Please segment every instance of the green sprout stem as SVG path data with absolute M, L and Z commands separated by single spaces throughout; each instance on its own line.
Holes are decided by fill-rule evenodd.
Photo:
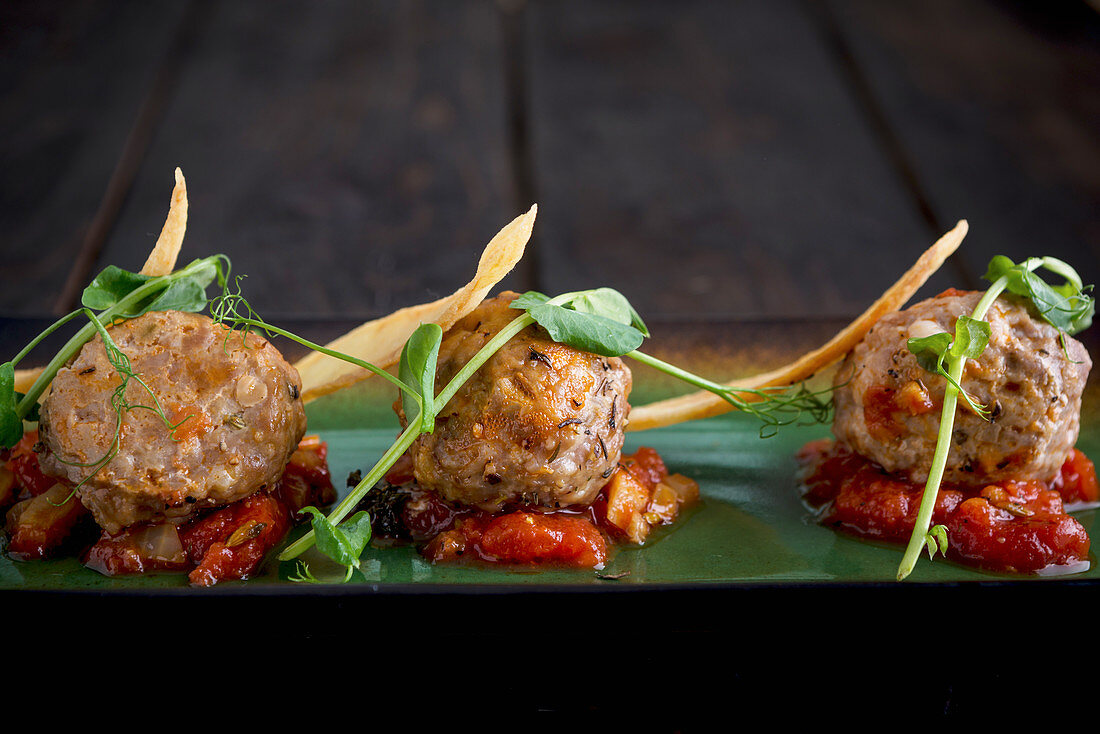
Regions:
M 292 340 L 314 351 L 349 363 L 367 370 L 385 379 L 395 385 L 398 389 L 414 393 L 411 387 L 389 372 L 365 361 L 315 343 L 259 319 L 238 317 L 233 319 L 234 323 L 233 328 L 242 325 L 259 328 L 270 334 L 276 334 Z
M 950 377 L 945 392 L 936 446 L 915 524 L 897 573 L 897 581 L 905 580 L 913 570 L 922 550 L 927 544 L 927 538 L 949 452 L 960 388 L 966 357 L 952 357 L 947 358 L 947 371 Z M 995 281 L 975 306 L 971 318 L 982 321 L 988 310 L 1008 284 L 1008 276 L 1002 276 Z M 1034 264 L 1028 261 L 1028 270 L 1033 270 L 1040 264 L 1037 259 Z
M 419 417 L 408 425 L 396 441 L 383 455 L 371 470 L 337 506 L 328 516 L 330 523 L 337 524 L 351 512 L 362 498 L 385 474 L 389 469 L 409 448 L 421 432 L 421 423 Z M 278 554 L 278 561 L 286 561 L 294 559 L 310 548 L 315 543 L 315 532 L 311 530 Z
M 78 316 L 85 314 L 85 309 L 77 309 L 58 320 L 42 332 L 23 348 L 11 361 L 13 367 L 17 365 L 35 348 L 51 334 L 62 326 Z
M 115 320 L 132 311 L 134 307 L 154 295 L 167 289 L 173 282 L 191 277 L 195 273 L 209 266 L 211 262 L 220 260 L 220 255 L 196 261 L 185 267 L 168 275 L 153 279 L 137 287 L 114 305 L 104 310 L 94 317 L 100 327 L 112 324 Z M 97 324 L 88 323 L 77 332 L 52 358 L 28 391 L 21 399 L 16 408 L 18 415 L 22 417 L 27 415 L 60 369 L 97 333 Z M 56 324 L 45 331 L 27 348 L 21 351 L 17 359 L 21 359 L 29 350 L 57 327 L 85 311 L 81 309 L 64 317 Z
M 807 407 L 812 410 L 821 406 L 813 393 L 807 393 L 794 397 L 773 395 L 775 391 L 731 388 L 700 377 L 635 349 L 625 355 L 684 381 L 719 395 L 733 406 L 764 417 L 774 425 L 782 422 L 767 414 L 779 406 L 793 409 L 797 414 Z M 397 440 L 366 475 L 326 518 L 335 525 L 348 516 L 362 499 L 408 449 L 421 433 L 431 431 L 435 416 L 429 416 L 425 422 L 422 408 L 420 415 L 411 421 Z M 515 336 L 537 322 L 527 311 L 513 320 L 490 339 L 455 375 L 433 400 L 435 406 L 445 406 L 486 361 Z M 279 553 L 279 561 L 287 561 L 298 557 L 315 543 L 315 532 L 311 530 Z M 567 303 L 583 293 L 565 293 L 546 301 L 550 306 Z M 734 393 L 752 394 L 762 399 L 763 408 L 757 408 L 753 403 L 738 397 Z M 812 404 L 803 405 L 808 399 Z
M 819 400 L 820 394 L 803 389 L 791 394 L 787 388 L 779 387 L 758 389 L 752 388 L 738 388 L 714 382 L 640 351 L 635 350 L 624 355 L 699 388 L 706 390 L 718 396 L 735 408 L 760 418 L 773 431 L 765 434 L 762 427 L 762 435 L 774 435 L 777 426 L 787 425 L 799 419 L 803 412 L 808 412 L 816 422 L 826 422 L 831 412 L 831 402 Z M 794 416 L 787 418 L 778 418 L 775 414 L 782 411 Z M 748 400 L 738 395 L 753 396 L 759 400 Z M 822 393 L 830 394 L 832 389 L 826 389 Z
M 426 430 L 422 413 L 411 421 L 396 441 L 386 452 L 370 471 L 336 507 L 327 517 L 335 525 L 345 518 L 385 474 L 408 449 L 420 434 Z M 443 407 L 487 360 L 517 334 L 535 322 L 529 314 L 525 313 L 514 319 L 481 348 L 459 371 L 436 397 L 435 404 Z M 315 542 L 315 532 L 311 530 L 281 552 L 277 558 L 281 561 L 292 560 L 310 548 Z

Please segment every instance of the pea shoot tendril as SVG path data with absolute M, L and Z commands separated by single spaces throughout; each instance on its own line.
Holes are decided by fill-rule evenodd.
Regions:
M 85 343 L 99 334 L 109 362 L 121 381 L 111 397 L 111 408 L 117 417 L 113 440 L 104 455 L 93 462 L 71 464 L 92 469 L 72 493 L 117 455 L 126 412 L 146 409 L 159 417 L 172 436 L 191 415 L 173 424 L 158 399 L 108 333 L 109 325 L 156 310 L 209 311 L 214 321 L 226 327 L 226 349 L 231 336 L 238 333 L 246 347 L 251 330 L 288 338 L 310 349 L 350 363 L 382 377 L 399 389 L 407 424 L 403 432 L 348 495 L 327 515 L 312 506 L 302 511 L 311 516 L 312 530 L 279 553 L 279 560 L 292 561 L 312 546 L 344 567 L 349 581 L 371 536 L 370 516 L 362 511 L 344 520 L 421 434 L 434 431 L 435 416 L 489 358 L 522 330 L 536 325 L 557 342 L 607 357 L 627 357 L 711 393 L 761 421 L 760 437 L 771 437 L 784 425 L 830 422 L 832 415 L 832 388 L 816 391 L 803 384 L 787 388 L 739 389 L 716 383 L 638 350 L 650 331 L 626 298 L 610 287 L 567 293 L 552 298 L 532 290 L 516 298 L 511 305 L 519 314 L 482 347 L 437 394 L 434 374 L 443 330 L 436 324 L 422 324 L 409 338 L 402 353 L 397 376 L 368 362 L 319 345 L 262 320 L 241 293 L 241 275 L 231 279 L 231 262 L 222 254 L 194 261 L 166 276 L 147 276 L 108 266 L 83 292 L 82 307 L 61 318 L 36 337 L 10 361 L 0 364 L 0 447 L 13 447 L 22 437 L 24 420 L 37 420 L 37 402 L 59 369 L 72 360 Z M 1001 255 L 992 259 L 984 278 L 992 283 L 970 314 L 958 317 L 953 332 L 910 339 L 907 346 L 924 369 L 947 380 L 935 452 L 915 525 L 896 577 L 901 581 L 911 573 L 923 548 L 932 558 L 949 550 L 946 527 L 929 525 L 946 464 L 956 409 L 960 396 L 976 414 L 988 420 L 990 411 L 964 390 L 961 381 L 966 359 L 980 359 L 990 339 L 990 327 L 984 318 L 995 299 L 1005 292 L 1026 300 L 1042 318 L 1059 330 L 1066 357 L 1065 338 L 1091 325 L 1095 302 L 1073 267 L 1053 257 L 1030 258 L 1018 264 Z M 14 391 L 14 367 L 53 332 L 80 316 L 88 321 L 52 358 L 25 395 Z M 305 563 L 298 560 L 298 572 L 290 580 L 318 582 Z M 149 403 L 131 401 L 126 392 L 133 383 L 151 398 Z M 1065 279 L 1061 285 L 1050 285 L 1034 272 L 1041 268 Z M 222 292 L 209 301 L 204 292 L 216 280 Z
M 788 389 L 743 390 L 720 385 L 637 350 L 650 331 L 624 296 L 609 287 L 568 293 L 551 298 L 533 291 L 518 296 L 509 305 L 520 313 L 485 344 L 438 393 L 434 394 L 435 362 L 443 332 L 434 324 L 422 325 L 407 342 L 401 357 L 400 377 L 414 390 L 402 396 L 408 425 L 394 443 L 327 517 L 313 512 L 313 529 L 286 548 L 278 557 L 282 562 L 296 559 L 316 542 L 323 554 L 345 566 L 348 576 L 369 539 L 361 533 L 346 541 L 338 536 L 341 521 L 349 514 L 422 433 L 433 432 L 436 411 L 443 407 L 492 355 L 523 330 L 536 324 L 554 340 L 581 350 L 608 357 L 625 356 L 720 396 L 732 405 L 762 420 L 761 437 L 773 436 L 781 426 L 802 422 L 828 423 L 832 414 L 831 390 L 811 391 L 803 385 Z M 317 582 L 305 563 L 300 560 L 294 580 Z M 361 530 L 360 511 L 351 521 Z M 347 562 L 350 556 L 357 560 L 352 566 Z
M 310 341 L 262 320 L 242 294 L 240 276 L 232 277 L 230 260 L 222 254 L 198 260 L 165 276 L 146 276 L 111 266 L 102 271 L 84 291 L 81 308 L 59 319 L 28 344 L 12 361 L 0 365 L 0 446 L 11 447 L 22 437 L 23 421 L 36 419 L 37 402 L 60 368 L 69 363 L 86 343 L 98 334 L 120 382 L 110 400 L 117 418 L 113 439 L 105 454 L 95 461 L 77 465 L 93 469 L 73 490 L 72 494 L 117 456 L 126 412 L 146 409 L 158 415 L 172 436 L 191 415 L 173 424 L 158 399 L 108 333 L 110 325 L 154 311 L 175 310 L 197 313 L 208 309 L 213 321 L 226 327 L 226 342 L 237 333 L 246 347 L 251 331 L 288 338 L 310 349 L 350 363 L 382 377 L 399 389 L 408 425 L 357 486 L 327 516 L 313 506 L 302 510 L 311 516 L 311 530 L 277 556 L 282 561 L 293 560 L 312 545 L 347 569 L 344 581 L 349 580 L 371 536 L 369 515 L 362 511 L 345 521 L 356 505 L 422 433 L 433 432 L 436 413 L 493 354 L 524 329 L 536 325 L 556 341 L 603 356 L 628 357 L 688 383 L 713 392 L 732 405 L 760 419 L 762 437 L 772 436 L 783 426 L 804 422 L 825 423 L 831 418 L 830 390 L 812 391 L 802 385 L 784 389 L 737 389 L 715 383 L 638 350 L 650 331 L 623 295 L 608 287 L 568 293 L 553 298 L 531 291 L 512 301 L 518 316 L 500 331 L 436 394 L 435 389 L 436 362 L 443 332 L 437 324 L 422 324 L 409 338 L 402 353 L 397 376 L 367 362 Z M 50 334 L 81 315 L 89 321 L 53 357 L 25 395 L 14 391 L 14 367 Z M 127 390 L 134 383 L 151 398 L 148 403 L 127 399 Z M 302 561 L 292 580 L 317 581 Z M 208 301 L 206 288 L 216 280 L 222 292 Z
M 962 390 L 961 381 L 966 360 L 980 357 L 988 343 L 990 328 L 984 317 L 996 299 L 1005 291 L 1027 301 L 1043 319 L 1058 329 L 1066 358 L 1065 337 L 1080 332 L 1091 324 L 1095 309 L 1091 285 L 1085 286 L 1076 271 L 1066 263 L 1053 257 L 1031 257 L 1017 264 L 1007 257 L 998 255 L 991 260 L 984 278 L 992 283 L 969 316 L 959 316 L 954 335 L 943 333 L 908 341 L 908 346 L 924 369 L 943 376 L 947 381 L 935 450 L 914 527 L 897 573 L 899 582 L 911 575 L 922 549 L 926 548 L 931 559 L 938 553 L 945 556 L 949 547 L 945 526 L 930 527 L 949 452 L 958 398 L 962 396 L 982 418 L 989 420 L 989 411 L 975 402 Z M 1041 267 L 1065 279 L 1063 285 L 1051 286 L 1035 273 Z

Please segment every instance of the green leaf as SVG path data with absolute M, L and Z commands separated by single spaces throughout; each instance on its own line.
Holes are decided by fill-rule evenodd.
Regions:
M 622 294 L 611 288 L 605 287 L 583 292 L 569 304 L 577 311 L 602 316 L 626 325 L 633 326 L 646 337 L 650 336 L 648 329 L 637 312 Z
M 145 307 L 145 311 L 165 311 L 172 310 L 196 313 L 204 310 L 209 302 L 206 295 L 206 289 L 219 275 L 218 262 L 207 260 L 204 265 L 186 278 L 172 282 L 164 291 Z
M 510 305 L 511 308 L 519 310 L 529 310 L 532 308 L 543 304 L 550 300 L 550 297 L 536 291 L 528 291 L 513 299 Z
M 910 338 L 907 342 L 908 350 L 914 354 L 919 365 L 926 371 L 933 373 L 941 373 L 943 369 L 943 361 L 952 345 L 952 336 L 945 331 L 925 337 L 917 338 Z
M 946 526 L 942 525 L 935 525 L 926 533 L 925 540 L 930 560 L 934 558 L 937 553 L 946 557 L 949 546 L 947 534 Z
M 1041 259 L 1044 268 L 1064 278 L 1067 285 L 1079 292 L 1085 289 L 1082 279 L 1075 269 L 1067 263 L 1057 258 L 1046 256 Z
M 302 511 L 312 515 L 311 523 L 316 539 L 316 546 L 322 553 L 347 569 L 349 579 L 353 568 L 359 568 L 359 559 L 371 537 L 371 529 L 370 518 L 367 512 L 361 511 L 338 526 L 332 524 L 324 514 L 315 507 L 305 507 Z
M 577 349 L 608 357 L 624 355 L 638 348 L 646 338 L 639 329 L 600 315 L 578 312 L 556 305 L 545 303 L 527 310 L 531 317 L 548 332 L 552 339 L 560 343 L 564 343 Z
M 16 411 L 17 401 L 16 393 L 14 389 L 14 365 L 10 362 L 0 363 L 0 446 L 7 448 L 13 447 L 23 437 L 23 421 Z
M 1009 258 L 1002 255 L 996 255 L 991 260 L 987 267 L 987 271 L 982 277 L 989 282 L 994 282 L 1002 277 L 1018 266 Z
M 1091 298 L 1084 296 L 1069 283 L 1061 288 L 1057 288 L 1047 283 L 1035 273 L 1024 273 L 1023 278 L 1028 297 L 1042 317 L 1060 330 L 1072 335 L 1089 325 L 1093 314 L 1093 303 Z
M 907 341 L 907 347 L 914 355 L 921 368 L 928 372 L 940 375 L 958 390 L 959 394 L 975 413 L 988 421 L 990 413 L 988 409 L 970 396 L 950 374 L 944 365 L 945 358 L 959 359 L 979 357 L 987 345 L 990 331 L 988 323 L 963 315 L 957 320 L 954 339 L 946 331 L 920 338 L 912 338 Z
M 1095 313 L 1094 299 L 1086 293 L 1092 287 L 1083 285 L 1081 277 L 1074 268 L 1060 259 L 1052 257 L 1030 258 L 1019 264 L 1013 263 L 1009 258 L 998 255 L 991 260 L 984 277 L 988 280 L 995 281 L 1003 277 L 1006 281 L 1006 290 L 1013 294 L 1029 300 L 1041 317 L 1066 334 L 1074 335 L 1090 326 Z M 1065 282 L 1060 285 L 1050 285 L 1034 271 L 1041 267 L 1063 278 Z
M 404 346 L 399 363 L 399 379 L 417 391 L 417 395 L 412 395 L 405 391 L 401 393 L 402 406 L 407 420 L 411 423 L 416 417 L 418 413 L 422 415 L 421 424 L 421 432 L 430 433 L 434 430 L 434 419 L 436 412 L 434 402 L 436 369 L 439 349 L 442 337 L 442 329 L 438 324 L 430 323 L 420 325 L 413 333 Z
M 133 273 L 112 265 L 106 267 L 83 291 L 81 302 L 84 306 L 93 310 L 100 311 L 113 307 L 134 290 L 155 277 Z
M 984 351 L 991 335 L 991 328 L 989 323 L 983 320 L 975 319 L 969 316 L 963 315 L 957 319 L 955 327 L 955 338 L 950 346 L 949 353 L 952 357 L 961 358 L 978 359 Z
M 145 298 L 119 309 L 117 315 L 126 318 L 133 318 L 150 311 L 163 311 L 172 310 L 192 312 L 202 311 L 208 303 L 205 290 L 219 274 L 218 261 L 208 258 L 200 261 L 195 261 L 187 267 L 195 269 L 187 277 L 173 280 L 167 288 L 153 298 Z M 136 289 L 160 276 L 149 276 L 130 272 L 114 266 L 107 266 L 82 293 L 82 305 L 95 311 L 99 311 L 118 306 Z

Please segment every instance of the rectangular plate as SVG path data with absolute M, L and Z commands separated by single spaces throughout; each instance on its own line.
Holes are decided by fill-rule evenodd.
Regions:
M 615 580 L 602 579 L 592 570 L 555 570 L 427 563 L 410 547 L 368 549 L 350 584 L 335 584 L 344 573 L 313 553 L 303 556 L 322 585 L 290 582 L 295 564 L 276 564 L 270 559 L 258 576 L 245 582 L 224 582 L 214 589 L 191 589 L 182 573 L 109 578 L 82 567 L 74 558 L 22 563 L 0 557 L 0 591 L 30 590 L 132 594 L 276 594 L 280 595 L 460 593 L 487 591 L 587 592 L 692 589 L 706 590 L 781 587 L 807 589 L 894 584 L 900 549 L 859 541 L 816 525 L 798 498 L 793 454 L 805 441 L 830 435 L 826 426 L 787 427 L 776 437 L 760 439 L 757 424 L 746 416 L 730 415 L 642 433 L 628 433 L 626 452 L 643 445 L 656 447 L 672 471 L 694 477 L 700 484 L 704 501 L 670 531 L 661 531 L 644 547 L 618 550 L 601 575 L 621 576 Z M 843 324 L 833 322 L 753 322 L 652 325 L 656 334 L 671 334 L 651 347 L 654 354 L 697 371 L 722 377 L 770 367 L 823 341 Z M 367 470 L 395 437 L 399 427 L 390 407 L 394 397 L 383 381 L 373 380 L 308 405 L 310 433 L 319 433 L 329 445 L 329 459 L 335 483 L 344 492 L 344 478 L 355 469 Z M 1086 573 L 1054 578 L 996 576 L 924 556 L 907 585 L 1006 584 L 1016 587 L 1066 584 L 1095 586 L 1100 575 L 1095 563 Z M 647 402 L 683 388 L 636 367 L 633 403 Z M 1080 446 L 1088 455 L 1100 455 L 1096 392 L 1091 381 L 1086 400 Z M 1090 534 L 1096 529 L 1096 510 L 1075 513 Z M 767 336 L 783 332 L 782 345 Z

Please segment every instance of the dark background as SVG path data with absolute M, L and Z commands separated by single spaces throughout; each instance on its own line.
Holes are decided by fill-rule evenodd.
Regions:
M 52 315 L 70 311 L 89 278 L 107 263 L 138 270 L 164 222 L 176 165 L 187 176 L 191 208 L 183 261 L 221 251 L 232 258 L 254 307 L 269 320 L 346 324 L 448 293 L 469 279 L 485 241 L 535 201 L 541 209 L 528 255 L 503 285 L 556 292 L 606 284 L 622 289 L 649 320 L 847 319 L 867 306 L 938 236 L 966 217 L 972 234 L 926 290 L 977 286 L 992 254 L 1063 256 L 1092 283 L 1100 274 L 1100 12 L 1087 2 L 1006 0 L 673 2 L 575 1 L 303 2 L 7 2 L 0 7 L 0 349 L 11 354 Z M 1089 630 L 1092 590 L 1065 583 L 1037 595 L 993 588 L 841 590 L 830 595 L 790 589 L 615 597 L 354 596 L 279 600 L 225 596 L 103 599 L 9 596 L 7 608 L 24 620 L 48 612 L 50 633 L 126 660 L 161 648 L 164 630 L 174 634 L 173 665 L 190 642 L 218 668 L 262 681 L 295 652 L 294 691 L 301 701 L 336 675 L 322 649 L 357 661 L 356 687 L 398 674 L 436 691 L 464 680 L 550 710 L 607 708 L 611 689 L 632 704 L 727 707 L 727 721 L 761 701 L 811 701 L 828 715 L 901 697 L 913 718 L 1014 703 L 1014 684 L 1072 659 L 1064 637 Z M 555 620 L 576 620 L 568 644 L 536 647 Z M 104 642 L 107 619 L 126 621 L 125 644 Z M 217 643 L 187 634 L 200 620 L 217 620 Z M 534 643 L 541 671 L 563 676 L 552 686 L 526 669 Z M 854 661 L 863 674 L 850 680 L 837 673 Z
M 450 292 L 469 279 L 485 241 L 535 201 L 541 210 L 528 255 L 505 285 L 555 292 L 602 284 L 620 287 L 649 318 L 843 317 L 858 313 L 960 217 L 969 220 L 972 234 L 932 286 L 976 286 L 990 256 L 1059 255 L 1076 265 L 1090 283 L 1100 274 L 1100 13 L 1083 0 L 1041 3 L 1009 0 L 674 2 L 472 0 L 437 2 L 4 2 L 0 16 L 0 315 L 35 316 L 68 311 L 89 278 L 106 264 L 139 269 L 163 222 L 177 164 L 187 176 L 191 207 L 183 261 L 223 251 L 248 278 L 246 293 L 267 319 L 291 316 L 359 319 Z

